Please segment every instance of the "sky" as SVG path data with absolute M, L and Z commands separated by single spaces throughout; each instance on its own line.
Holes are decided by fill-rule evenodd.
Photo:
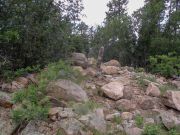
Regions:
M 83 0 L 83 3 L 85 8 L 83 13 L 87 16 L 82 18 L 85 23 L 91 26 L 100 25 L 103 21 L 105 17 L 105 12 L 108 10 L 106 4 L 107 6 L 107 4 L 109 0 Z M 128 13 L 130 16 L 133 12 L 134 11 L 138 9 L 144 5 L 144 0 L 129 0 L 128 9 Z

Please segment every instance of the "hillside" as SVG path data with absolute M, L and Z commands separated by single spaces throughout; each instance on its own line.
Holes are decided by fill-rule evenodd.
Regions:
M 84 54 L 74 53 L 73 57 L 71 60 L 71 65 L 62 61 L 50 64 L 38 73 L 20 77 L 9 83 L 2 82 L 0 92 L 0 135 L 179 135 L 180 131 L 180 80 L 173 80 L 158 76 L 142 71 L 142 69 L 135 69 L 131 67 L 122 67 L 118 61 L 114 60 L 101 64 L 100 68 L 96 68 L 96 60 L 93 58 L 86 58 Z

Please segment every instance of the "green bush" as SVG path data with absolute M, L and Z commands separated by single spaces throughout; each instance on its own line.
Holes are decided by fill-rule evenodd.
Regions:
M 75 104 L 73 106 L 74 111 L 78 114 L 81 115 L 85 115 L 97 108 L 101 106 L 100 105 L 93 101 L 86 101 L 88 102 Z
M 39 74 L 38 79 L 38 86 L 32 85 L 28 86 L 28 88 L 21 90 L 14 94 L 14 98 L 13 99 L 14 103 L 16 103 L 20 104 L 20 107 L 18 107 L 14 110 L 12 112 L 12 118 L 16 121 L 14 122 L 20 123 L 24 121 L 27 121 L 41 119 L 46 119 L 48 115 L 49 105 L 49 100 L 46 96 L 46 92 L 45 90 L 47 86 L 47 85 L 50 81 L 55 80 L 61 78 L 68 77 L 67 74 L 73 75 L 73 73 L 69 65 L 62 61 L 60 61 L 56 63 L 49 64 L 46 69 L 42 70 Z M 58 73 L 62 71 L 65 73 L 65 76 Z
M 144 118 L 142 116 L 138 115 L 135 117 L 135 120 L 136 126 L 140 128 L 143 127 L 144 122 Z
M 179 132 L 174 129 L 172 129 L 167 133 L 170 135 L 180 135 L 180 133 L 177 133 Z
M 174 56 L 171 54 L 167 55 L 158 55 L 154 57 L 150 57 L 150 69 L 153 73 L 157 73 L 162 75 L 166 77 L 172 77 L 174 75 L 180 75 L 180 56 Z
M 160 127 L 157 125 L 153 124 L 149 124 L 145 126 L 144 130 L 143 135 L 159 135 L 160 133 Z
M 14 78 L 25 75 L 29 73 L 35 73 L 40 72 L 40 66 L 38 65 L 30 67 L 28 67 L 19 69 L 15 71 L 9 70 L 4 70 L 2 73 L 2 77 L 7 81 L 12 81 Z

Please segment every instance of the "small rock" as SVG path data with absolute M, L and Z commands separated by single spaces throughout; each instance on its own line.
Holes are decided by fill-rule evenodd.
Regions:
M 142 135 L 143 131 L 142 129 L 135 127 L 133 128 L 126 128 L 125 131 L 127 135 Z
M 136 125 L 134 120 L 124 120 L 122 123 L 122 124 L 124 128 L 124 129 L 129 128 L 131 128 L 135 126 Z
M 161 84 L 163 85 L 167 83 L 166 80 L 166 78 L 162 77 L 158 78 L 157 77 L 156 81 Z
M 12 94 L 13 90 L 12 92 L 12 87 L 10 83 L 3 83 L 1 87 L 2 89 L 2 91 L 7 92 L 11 92 Z
M 180 91 L 168 91 L 163 95 L 162 102 L 165 106 L 167 106 L 173 108 L 180 111 Z
M 49 117 L 54 119 L 51 120 L 56 120 L 60 118 L 64 118 L 62 119 L 67 118 L 71 118 L 76 116 L 74 113 L 72 108 L 66 108 L 58 107 L 54 107 L 56 108 L 51 108 L 49 111 Z
M 60 80 L 62 79 L 55 81 L 50 83 L 47 88 L 46 91 L 47 89 L 48 96 L 50 96 L 54 98 L 61 99 L 68 101 L 72 101 L 83 102 L 88 101 L 88 98 L 86 92 L 78 85 L 69 80 Z
M 149 124 L 154 124 L 155 123 L 154 119 L 150 118 L 145 118 L 144 121 L 145 121 L 144 125 Z
M 121 114 L 121 118 L 124 120 L 132 120 L 133 118 L 133 114 L 129 112 L 124 112 Z
M 86 69 L 87 76 L 88 75 L 89 75 L 93 77 L 97 76 L 97 72 L 94 68 L 90 67 Z
M 96 85 L 95 85 L 91 83 L 86 83 L 86 88 L 89 89 L 95 90 L 96 89 Z
M 116 60 L 111 60 L 103 64 L 106 66 L 114 66 L 119 67 L 120 65 L 120 63 Z
M 151 83 L 148 85 L 147 91 L 146 89 L 146 94 L 150 96 L 157 97 L 159 97 L 161 93 L 159 89 L 155 84 Z
M 102 87 L 101 86 L 101 90 L 105 93 L 105 95 L 112 99 L 117 100 L 118 100 L 123 97 L 123 95 L 124 85 L 122 83 L 118 82 L 112 82 L 108 84 L 107 84 Z
M 13 104 L 11 98 L 12 97 L 8 94 L 4 92 L 0 92 L 0 106 L 6 108 L 12 108 Z

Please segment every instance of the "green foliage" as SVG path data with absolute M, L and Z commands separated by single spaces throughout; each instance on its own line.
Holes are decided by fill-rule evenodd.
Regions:
M 64 132 L 63 132 L 60 130 L 59 129 L 56 135 L 65 135 Z
M 25 75 L 27 75 L 29 73 L 35 73 L 40 72 L 40 66 L 38 65 L 30 67 L 29 66 L 25 68 L 21 68 L 16 70 L 17 71 L 5 70 L 3 71 L 2 75 L 4 79 L 8 81 L 12 81 L 14 78 L 19 77 Z
M 113 122 L 117 124 L 122 124 L 122 118 L 120 117 L 116 117 L 116 115 L 113 119 Z
M 40 119 L 46 119 L 47 117 L 49 105 L 49 100 L 46 96 L 45 90 L 48 83 L 49 82 L 57 79 L 65 77 L 57 74 L 61 71 L 64 71 L 65 75 L 67 74 L 71 74 L 72 72 L 71 68 L 65 62 L 61 61 L 58 61 L 60 62 L 49 64 L 47 67 L 47 68 L 41 71 L 38 77 L 38 86 L 30 85 L 28 88 L 21 90 L 14 94 L 14 98 L 13 99 L 14 103 L 18 103 L 21 106 L 12 111 L 12 117 L 15 121 L 19 123 L 25 121 L 35 120 Z
M 176 130 L 175 129 L 171 129 L 168 133 L 168 135 L 180 135 L 180 133 Z
M 39 65 L 42 67 L 50 62 L 53 62 L 65 57 L 70 54 L 73 50 L 74 44 L 78 45 L 88 43 L 88 39 L 79 34 L 79 29 L 77 30 L 77 34 L 74 34 L 75 28 L 78 25 L 80 16 L 83 9 L 82 0 L 75 0 L 71 1 L 67 0 L 60 0 L 59 2 L 55 2 L 52 0 L 37 0 L 33 1 L 27 0 L 19 0 L 15 1 L 11 0 L 1 0 L 0 5 L 1 9 L 0 24 L 0 76 L 4 71 L 8 70 L 12 73 L 18 69 L 29 67 L 28 66 L 32 68 L 33 65 Z M 79 44 L 76 44 L 77 39 L 73 39 L 73 37 L 80 37 Z
M 160 133 L 160 127 L 157 125 L 152 124 L 148 125 L 145 125 L 144 131 L 142 135 L 159 135 Z
M 135 72 L 145 72 L 144 68 L 137 68 L 136 67 Z
M 154 57 L 150 57 L 150 68 L 153 73 L 158 73 L 166 77 L 172 77 L 174 75 L 180 75 L 180 57 L 176 56 L 166 55 L 158 55 Z
M 170 83 L 168 83 L 160 86 L 159 87 L 159 88 L 162 94 L 166 92 L 168 90 L 174 90 L 175 91 L 179 89 L 174 85 Z
M 136 126 L 140 127 L 139 128 L 143 127 L 144 122 L 144 118 L 142 116 L 138 115 L 135 117 L 135 120 Z
M 42 107 L 42 105 L 30 103 L 26 102 L 27 103 L 24 103 L 23 107 L 12 111 L 12 115 L 13 113 L 12 117 L 15 122 L 20 123 L 24 121 L 37 120 L 42 120 L 40 119 L 44 120 L 46 117 L 47 119 L 48 113 L 48 107 L 47 105 L 43 105 Z
M 80 115 L 84 115 L 88 114 L 88 113 L 93 111 L 95 109 L 100 107 L 101 106 L 94 101 L 88 101 L 84 103 L 74 104 L 73 107 L 74 111 L 78 114 Z
M 92 131 L 93 135 L 103 135 L 103 133 L 100 133 L 98 130 L 94 129 Z
M 149 83 L 148 81 L 152 82 L 156 82 L 156 80 L 155 76 L 151 75 L 147 75 L 143 73 L 140 73 L 136 75 L 139 76 L 134 79 L 137 79 L 137 82 L 140 87 L 143 88 L 144 91 L 147 87 Z

